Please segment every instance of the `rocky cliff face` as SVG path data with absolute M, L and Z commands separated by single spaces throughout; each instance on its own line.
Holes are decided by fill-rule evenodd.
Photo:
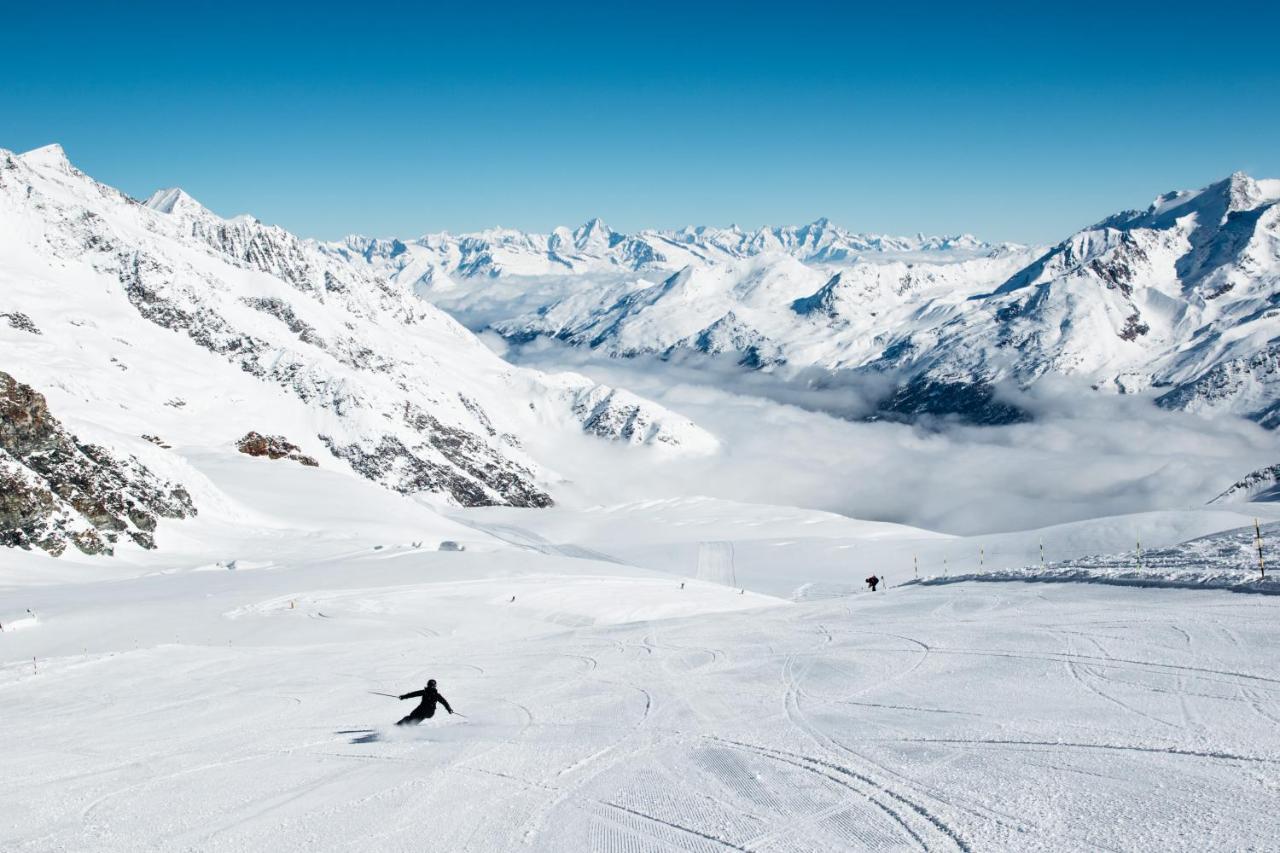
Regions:
M 119 458 L 100 447 L 83 443 L 66 431 L 49 410 L 44 396 L 0 371 L 0 544 L 28 549 L 36 547 L 59 556 L 71 543 L 87 554 L 110 553 L 123 536 L 145 548 L 154 548 L 159 518 L 183 519 L 197 513 L 185 488 L 161 480 L 134 458 Z

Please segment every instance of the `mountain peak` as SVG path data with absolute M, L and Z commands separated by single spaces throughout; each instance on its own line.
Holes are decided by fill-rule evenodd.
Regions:
M 612 230 L 598 217 L 592 217 L 575 230 L 575 235 L 602 234 L 609 234 Z
M 206 208 L 180 188 L 173 187 L 158 190 L 142 203 L 147 207 L 158 212 L 166 214 L 183 213 L 196 213 L 207 212 Z
M 610 247 L 614 232 L 598 217 L 593 217 L 573 232 L 574 245 L 581 251 L 602 251 Z
M 20 159 L 28 166 L 36 168 L 52 168 L 64 171 L 69 171 L 73 168 L 60 144 L 54 143 L 30 150 L 20 155 Z
M 1254 209 L 1263 199 L 1263 194 L 1257 182 L 1251 177 L 1242 171 L 1236 171 L 1224 182 L 1228 200 L 1228 210 L 1233 212 Z

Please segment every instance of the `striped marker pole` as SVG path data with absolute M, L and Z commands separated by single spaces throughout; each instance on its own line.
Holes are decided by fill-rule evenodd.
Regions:
M 1265 579 L 1265 566 L 1263 554 L 1263 547 L 1259 521 L 1255 517 L 1255 540 L 1258 557 L 1258 561 L 1261 579 Z

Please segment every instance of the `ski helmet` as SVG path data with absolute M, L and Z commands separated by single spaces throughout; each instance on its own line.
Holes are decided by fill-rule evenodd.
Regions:
M 427 686 L 430 688 L 432 688 L 436 686 L 436 680 L 434 679 L 429 679 Z

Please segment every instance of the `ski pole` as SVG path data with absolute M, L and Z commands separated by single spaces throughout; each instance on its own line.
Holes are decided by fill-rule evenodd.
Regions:
M 378 695 L 387 697 L 391 698 L 395 698 L 399 699 L 400 697 L 394 694 L 388 694 L 383 692 L 375 691 L 366 691 L 374 695 Z

